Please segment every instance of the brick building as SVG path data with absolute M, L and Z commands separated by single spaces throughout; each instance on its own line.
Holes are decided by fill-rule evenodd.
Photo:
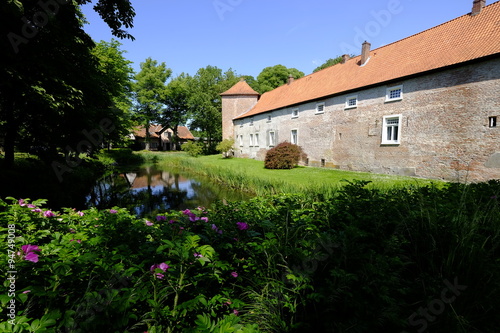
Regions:
M 486 6 L 484 0 L 474 0 L 472 12 L 430 29 L 371 51 L 367 41 L 361 46 L 361 55 L 351 58 L 345 55 L 341 63 L 296 80 L 291 79 L 288 83 L 260 96 L 243 80 L 222 94 L 223 138 L 235 138 L 235 156 L 263 159 L 267 150 L 280 142 L 287 141 L 300 145 L 309 157 L 303 164 L 352 170 L 450 180 L 468 180 L 479 181 L 500 178 L 500 112 L 500 1 Z

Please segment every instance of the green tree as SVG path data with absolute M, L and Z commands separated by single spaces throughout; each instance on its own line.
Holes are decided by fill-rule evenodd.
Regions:
M 262 94 L 266 92 L 274 89 L 278 87 L 287 83 L 290 75 L 292 75 L 295 80 L 304 76 L 304 73 L 294 68 L 288 68 L 282 65 L 274 65 L 276 66 L 268 67 L 264 68 L 257 78 L 259 86 L 258 92 Z
M 108 137 L 108 141 L 115 141 L 120 142 L 129 132 L 131 127 L 132 91 L 132 82 L 134 75 L 134 71 L 131 66 L 132 62 L 126 59 L 124 55 L 127 52 L 120 49 L 122 45 L 119 41 L 112 39 L 110 42 L 100 41 L 93 50 L 93 54 L 99 59 L 99 68 L 104 75 L 103 79 L 101 82 L 110 96 L 113 103 L 109 111 L 110 117 L 115 125 L 115 129 L 112 136 Z
M 316 72 L 325 68 L 332 66 L 341 62 L 342 62 L 342 56 L 338 56 L 338 57 L 329 59 L 324 63 L 313 70 L 313 72 Z
M 133 86 L 135 104 L 135 115 L 138 122 L 146 128 L 146 136 L 145 140 L 146 146 L 146 150 L 150 150 L 150 139 L 149 130 L 150 124 L 160 121 L 160 115 L 165 106 L 164 101 L 166 93 L 166 82 L 172 73 L 171 69 L 167 68 L 164 62 L 160 63 L 148 57 L 146 61 L 140 64 L 141 71 L 136 74 Z
M 166 106 L 161 115 L 161 124 L 172 129 L 174 133 L 172 138 L 173 144 L 170 149 L 177 150 L 177 140 L 178 126 L 186 123 L 189 109 L 189 100 L 190 96 L 189 85 L 189 81 L 193 78 L 183 73 L 178 76 L 169 82 L 166 88 L 164 102 Z
M 83 0 L 65 2 L 59 1 L 50 2 L 22 0 L 10 0 L 0 3 L 1 18 L 0 23 L 0 48 L 2 52 L 0 64 L 0 139 L 3 143 L 5 151 L 5 166 L 9 167 L 13 165 L 15 149 L 43 148 L 43 156 L 49 160 L 56 157 L 57 150 L 64 151 L 69 164 L 68 158 L 82 140 L 82 131 L 98 128 L 100 120 L 108 115 L 110 103 L 108 91 L 101 83 L 104 74 L 99 70 L 98 59 L 91 53 L 94 43 L 83 29 L 83 16 L 78 6 L 89 1 Z M 132 21 L 135 14 L 128 0 L 99 0 L 94 8 L 108 24 L 117 37 L 131 37 L 121 27 L 132 27 Z M 75 159 L 70 164 L 78 164 L 81 160 Z M 91 148 L 80 145 L 81 151 Z
M 221 69 L 213 66 L 207 66 L 207 67 L 199 69 L 195 76 L 190 81 L 190 95 L 189 102 L 191 126 L 194 130 L 199 129 L 203 135 L 207 140 L 207 152 L 215 152 L 215 145 L 222 139 L 222 102 L 220 94 L 225 91 L 238 82 L 239 79 L 231 69 L 223 73 Z

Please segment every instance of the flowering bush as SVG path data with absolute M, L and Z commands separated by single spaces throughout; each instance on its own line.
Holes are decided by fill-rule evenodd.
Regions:
M 445 293 L 448 301 L 454 295 L 453 310 L 448 302 L 430 324 L 435 332 L 464 332 L 463 326 L 469 331 L 496 332 L 500 323 L 497 311 L 500 306 L 500 267 L 498 263 L 500 240 L 500 182 L 493 182 L 467 185 L 451 184 L 441 189 L 430 187 L 378 191 L 366 188 L 366 182 L 348 183 L 333 199 L 315 202 L 304 195 L 283 195 L 215 205 L 209 210 L 201 208 L 137 218 L 122 208 L 54 211 L 46 209 L 44 200 L 33 201 L 9 199 L 10 203 L 0 200 L 1 252 L 11 255 L 0 257 L 1 274 L 6 290 L 0 297 L 3 312 L 13 316 L 0 318 L 0 332 L 299 332 L 353 331 L 362 332 L 386 332 L 417 331 L 425 317 L 411 317 L 425 312 L 427 304 L 438 305 L 447 281 L 458 281 L 461 295 Z M 9 270 L 15 271 L 15 283 L 10 279 Z M 438 307 L 428 309 L 437 312 Z

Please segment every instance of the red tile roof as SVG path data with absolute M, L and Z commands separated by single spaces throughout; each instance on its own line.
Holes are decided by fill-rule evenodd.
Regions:
M 187 127 L 183 126 L 178 126 L 178 132 L 177 134 L 178 138 L 183 139 L 190 139 L 194 140 L 194 137 Z M 150 126 L 150 137 L 153 138 L 159 138 L 158 132 L 159 133 L 160 133 L 164 126 L 153 124 L 151 125 Z M 136 127 L 133 133 L 135 137 L 145 138 L 146 134 L 145 129 L 144 127 Z
M 296 80 L 291 85 L 284 85 L 262 95 L 257 103 L 251 110 L 235 118 L 242 118 L 312 100 L 343 93 L 401 78 L 489 56 L 500 54 L 500 0 L 487 6 L 478 14 L 473 16 L 468 14 L 401 40 L 370 51 L 370 58 L 364 66 L 359 65 L 361 56 L 353 57 L 344 64 L 338 64 Z
M 236 84 L 228 90 L 220 94 L 223 96 L 240 95 L 259 95 L 259 93 L 254 90 L 242 79 L 241 81 Z

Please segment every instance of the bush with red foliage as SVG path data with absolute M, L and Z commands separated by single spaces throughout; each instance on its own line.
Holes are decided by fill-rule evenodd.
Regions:
M 300 146 L 287 142 L 282 142 L 275 147 L 269 150 L 266 155 L 265 160 L 265 168 L 270 169 L 291 169 L 295 167 L 301 159 L 306 159 L 306 154 L 302 150 Z

